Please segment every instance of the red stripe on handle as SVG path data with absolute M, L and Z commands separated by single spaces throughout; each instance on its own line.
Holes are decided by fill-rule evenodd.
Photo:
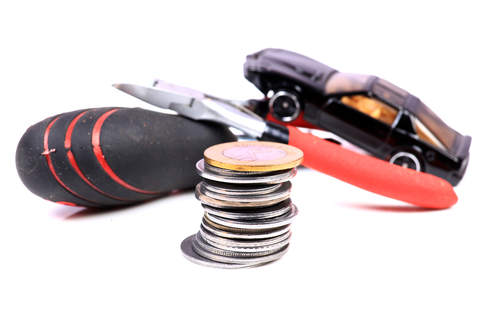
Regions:
M 138 192 L 144 194 L 158 194 L 162 192 L 158 191 L 148 191 L 140 189 L 130 185 L 117 176 L 105 159 L 100 144 L 100 135 L 102 126 L 105 120 L 113 113 L 120 109 L 113 109 L 100 116 L 100 117 L 95 124 L 92 133 L 92 144 L 94 153 L 98 161 L 107 174 L 117 183 L 122 186 L 130 190 Z
M 436 209 L 442 209 L 450 207 L 459 200 L 452 187 L 447 181 L 435 176 L 399 166 L 368 156 L 359 154 L 313 135 L 304 133 L 292 126 L 288 126 L 289 132 L 289 145 L 300 148 L 304 153 L 304 160 L 302 164 L 307 167 L 326 174 L 363 189 L 377 194 L 409 203 L 422 207 Z
M 92 188 L 98 192 L 104 195 L 117 200 L 124 201 L 129 201 L 128 199 L 124 199 L 113 196 L 101 190 L 91 183 L 88 179 L 83 173 L 77 163 L 72 150 L 67 150 L 67 156 L 73 168 L 80 178 Z M 73 130 L 76 124 L 79 120 L 88 110 L 77 115 L 74 119 L 69 125 L 67 129 L 64 143 L 65 149 L 71 149 L 71 141 Z
M 75 117 L 69 125 L 66 132 L 64 144 L 65 149 L 70 149 L 71 147 L 71 139 L 74 127 L 78 121 L 87 111 L 84 111 Z
M 50 123 L 47 127 L 44 134 L 44 152 L 42 153 L 45 157 L 47 162 L 47 164 L 52 174 L 57 181 L 63 188 L 71 193 L 76 196 L 86 201 L 93 203 L 98 204 L 98 203 L 89 199 L 87 199 L 79 195 L 72 190 L 68 187 L 63 182 L 59 177 L 56 172 L 52 162 L 50 154 L 51 152 L 55 152 L 55 150 L 50 150 L 48 144 L 49 136 L 51 128 L 55 122 L 59 119 L 60 116 L 51 121 Z

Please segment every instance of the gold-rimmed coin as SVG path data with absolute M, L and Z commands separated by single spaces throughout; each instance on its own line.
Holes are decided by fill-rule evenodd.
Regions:
M 207 164 L 224 169 L 239 171 L 274 171 L 293 168 L 301 164 L 303 160 L 303 152 L 299 149 L 295 147 L 279 143 L 258 141 L 243 141 L 239 142 L 233 142 L 216 145 L 209 148 L 204 152 L 204 159 Z

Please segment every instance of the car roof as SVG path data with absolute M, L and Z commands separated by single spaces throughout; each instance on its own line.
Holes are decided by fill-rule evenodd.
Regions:
M 308 57 L 287 50 L 268 48 L 247 56 L 246 68 L 252 71 L 263 73 L 263 72 L 281 74 L 302 82 L 306 82 L 318 91 L 323 92 L 325 83 L 329 76 L 337 71 L 337 70 Z

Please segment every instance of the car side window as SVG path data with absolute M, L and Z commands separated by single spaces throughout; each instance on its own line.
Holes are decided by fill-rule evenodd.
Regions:
M 419 138 L 432 145 L 443 150 L 447 150 L 447 149 L 420 120 L 416 118 L 414 118 L 414 123 L 416 132 Z
M 377 99 L 368 97 L 361 95 L 355 95 L 351 96 L 344 96 L 340 99 L 342 103 L 351 107 L 365 114 L 386 124 L 391 126 L 398 114 L 398 110 L 392 107 Z

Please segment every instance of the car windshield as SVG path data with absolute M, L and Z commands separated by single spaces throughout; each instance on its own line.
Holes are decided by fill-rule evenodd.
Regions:
M 325 88 L 325 94 L 338 94 L 367 91 L 367 84 L 369 80 L 372 76 L 360 74 L 341 73 L 337 72 L 330 77 L 327 82 Z
M 427 107 L 424 103 L 420 102 L 415 112 L 418 119 L 431 133 L 435 137 L 434 141 L 438 139 L 438 140 L 443 146 L 449 150 L 452 150 L 457 134 L 457 132 L 451 128 L 440 119 L 432 110 Z M 416 125 L 417 129 L 417 134 L 422 138 L 421 132 L 426 130 L 421 130 L 421 126 Z M 433 143 L 431 138 L 427 139 L 423 138 L 433 144 L 438 146 L 438 143 Z

